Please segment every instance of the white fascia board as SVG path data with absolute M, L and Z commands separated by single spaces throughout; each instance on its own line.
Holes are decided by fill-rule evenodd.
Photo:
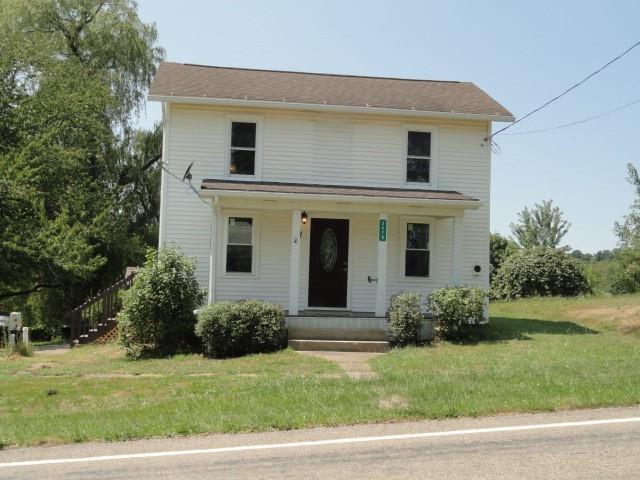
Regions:
M 482 202 L 471 200 L 422 199 L 390 197 L 381 197 L 350 195 L 320 194 L 309 194 L 274 192 L 262 192 L 216 189 L 212 190 L 206 189 L 200 191 L 200 196 L 204 198 L 215 197 L 231 197 L 248 198 L 265 200 L 300 200 L 305 201 L 309 200 L 335 202 L 370 203 L 402 205 L 417 205 L 432 206 L 455 207 L 465 209 L 477 209 L 482 206 Z
M 370 114 L 434 118 L 489 121 L 500 122 L 514 122 L 516 117 L 510 116 L 446 112 L 437 112 L 361 106 L 349 106 L 322 104 L 312 104 L 276 101 L 232 99 L 162 95 L 149 95 L 147 100 L 173 103 L 186 104 L 211 105 L 243 107 L 322 111 L 350 113 L 366 113 Z

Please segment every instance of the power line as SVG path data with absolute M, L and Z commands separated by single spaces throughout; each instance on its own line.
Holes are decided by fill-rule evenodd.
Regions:
M 573 126 L 588 122 L 593 120 L 598 119 L 617 112 L 627 108 L 635 104 L 640 103 L 640 99 L 634 100 L 621 106 L 600 114 L 595 115 L 581 120 L 548 128 L 541 129 L 521 132 L 503 133 L 503 135 L 526 135 L 556 130 Z
M 560 94 L 545 103 L 544 104 L 528 113 L 514 122 L 504 127 L 486 138 L 485 141 L 492 139 L 495 136 L 508 129 L 551 104 L 590 79 L 627 54 L 636 47 L 640 45 L 640 41 L 638 41 L 623 52 L 589 75 L 579 82 L 566 89 Z

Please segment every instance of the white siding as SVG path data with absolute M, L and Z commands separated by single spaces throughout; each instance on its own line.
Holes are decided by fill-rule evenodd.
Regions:
M 480 147 L 487 132 L 486 124 L 476 126 L 448 126 L 440 129 L 440 155 L 438 188 L 444 190 L 455 190 L 480 199 L 483 206 L 477 210 L 466 211 L 463 222 L 462 267 L 461 283 L 484 287 L 489 287 L 489 259 L 490 171 L 490 149 L 486 146 Z M 482 275 L 475 276 L 472 269 L 475 264 L 482 266 Z
M 248 214 L 258 214 L 254 221 L 254 228 L 258 228 L 257 249 L 258 261 L 257 270 L 254 275 L 242 274 L 224 274 L 225 254 L 220 248 L 218 258 L 218 272 L 215 296 L 216 300 L 259 299 L 277 303 L 288 309 L 289 281 L 289 261 L 290 255 L 289 238 L 291 219 L 290 212 L 278 211 L 264 211 L 262 212 L 244 212 Z M 228 212 L 222 210 L 223 215 Z
M 174 175 L 181 179 L 190 162 L 194 163 L 192 171 L 194 188 L 199 188 L 202 179 L 210 175 L 212 170 L 222 171 L 224 157 L 220 154 L 224 149 L 224 118 L 219 114 L 201 110 L 190 110 L 171 108 L 167 137 L 168 144 L 166 150 L 168 158 L 164 159 L 167 169 Z M 183 252 L 196 259 L 198 280 L 204 289 L 208 284 L 209 263 L 210 253 L 211 207 L 203 203 L 188 187 L 173 176 L 165 173 L 167 186 L 166 190 L 164 224 L 165 239 L 161 239 L 161 244 L 179 246 Z
M 166 167 L 180 178 L 189 164 L 194 161 L 192 185 L 199 190 L 203 178 L 224 178 L 229 114 L 261 115 L 263 128 L 261 180 L 287 182 L 404 187 L 403 156 L 405 124 L 416 125 L 416 119 L 390 118 L 360 115 L 337 115 L 326 113 L 281 112 L 172 105 L 166 135 Z M 461 268 L 462 283 L 488 286 L 488 272 L 490 151 L 483 141 L 487 131 L 487 122 L 459 122 L 432 120 L 424 124 L 437 127 L 437 184 L 433 188 L 458 191 L 480 199 L 484 204 L 479 210 L 467 210 L 464 217 Z M 259 220 L 259 263 L 257 275 L 248 279 L 216 274 L 216 299 L 258 298 L 278 302 L 287 308 L 289 277 L 289 240 L 291 229 L 291 210 L 263 210 Z M 178 244 L 186 254 L 197 258 L 198 278 L 204 288 L 208 285 L 211 207 L 202 203 L 189 188 L 170 175 L 166 175 L 166 194 L 164 200 L 164 244 Z M 443 218 L 434 220 L 432 244 L 432 277 L 422 280 L 402 278 L 401 216 L 391 213 L 388 228 L 388 297 L 400 291 L 427 291 L 451 283 L 452 220 Z M 354 213 L 347 215 L 350 219 L 350 303 L 353 311 L 374 311 L 376 286 L 367 282 L 367 275 L 376 276 L 377 214 Z M 299 308 L 305 308 L 307 301 L 308 239 L 305 234 L 301 240 L 300 287 Z M 479 276 L 473 275 L 473 267 L 480 264 L 484 272 Z M 428 210 L 414 209 L 412 215 L 428 215 Z M 330 213 L 314 212 L 327 218 L 339 217 Z

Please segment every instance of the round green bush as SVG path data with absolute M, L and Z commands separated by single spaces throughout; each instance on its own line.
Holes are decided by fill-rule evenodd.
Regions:
M 162 356 L 199 349 L 199 342 L 194 332 L 196 321 L 194 311 L 204 300 L 204 295 L 199 286 L 195 276 L 195 263 L 176 250 L 166 249 L 158 252 L 150 251 L 144 266 L 137 274 L 130 289 L 126 294 L 122 309 L 117 316 L 120 341 L 129 357 L 136 358 L 144 356 Z
M 492 289 L 492 297 L 499 299 L 511 299 L 535 296 L 574 296 L 589 293 L 590 289 L 583 267 L 579 262 L 562 251 L 547 247 L 538 247 L 530 249 L 521 250 L 508 257 L 494 278 Z
M 436 339 L 458 339 L 463 336 L 465 326 L 471 323 L 476 324 L 481 323 L 484 318 L 484 302 L 488 295 L 484 290 L 477 288 L 456 286 L 436 289 L 428 297 L 428 306 L 434 316 L 435 321 Z
M 281 306 L 261 301 L 245 300 L 234 302 L 227 301 L 208 305 L 199 312 L 195 332 L 202 340 L 204 356 L 212 358 L 239 356 L 248 354 L 269 352 L 281 349 L 286 346 L 286 332 L 284 312 Z
M 424 318 L 421 294 L 410 292 L 404 292 L 392 297 L 389 310 L 388 329 L 395 339 L 396 344 L 403 346 L 413 344 L 417 344 L 420 340 L 420 334 L 421 324 Z

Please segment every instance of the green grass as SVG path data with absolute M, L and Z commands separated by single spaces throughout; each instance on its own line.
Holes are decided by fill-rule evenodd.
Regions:
M 168 359 L 127 361 L 118 347 L 112 345 L 81 347 L 60 355 L 39 354 L 31 358 L 20 357 L 0 358 L 0 445 L 15 445 L 124 439 L 217 432 L 251 431 L 407 419 L 636 404 L 640 402 L 640 336 L 633 325 L 640 324 L 640 295 L 622 297 L 575 299 L 537 299 L 491 305 L 492 323 L 475 329 L 473 339 L 463 344 L 440 343 L 436 346 L 398 350 L 376 358 L 371 365 L 380 374 L 375 380 L 350 380 L 334 364 L 290 351 L 225 360 L 206 360 L 196 355 L 183 355 Z
M 34 341 L 30 343 L 35 346 L 47 346 L 62 345 L 66 342 L 65 341 L 62 337 L 56 337 L 50 340 L 38 341 Z

